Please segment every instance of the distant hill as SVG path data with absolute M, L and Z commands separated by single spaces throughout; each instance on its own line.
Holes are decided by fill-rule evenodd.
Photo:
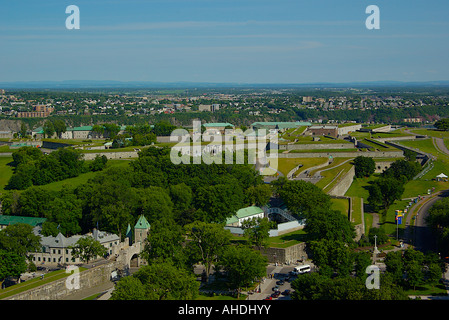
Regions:
M 232 87 L 241 88 L 335 88 L 351 88 L 384 87 L 449 87 L 449 80 L 445 81 L 412 82 L 390 81 L 355 82 L 343 83 L 302 83 L 297 84 L 287 83 L 284 84 L 280 83 L 271 84 L 255 83 L 221 83 L 199 82 L 163 82 L 141 81 L 127 81 L 97 80 L 67 80 L 63 81 L 28 81 L 6 82 L 0 82 L 0 88 L 5 89 L 69 89 L 78 88 L 82 89 L 95 88 L 228 88 Z

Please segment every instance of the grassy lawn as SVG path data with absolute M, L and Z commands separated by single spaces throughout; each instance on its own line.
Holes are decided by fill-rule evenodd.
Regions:
M 14 151 L 16 149 L 10 149 L 9 145 L 1 145 L 0 148 L 0 153 L 9 153 Z
M 311 167 L 325 163 L 327 160 L 327 158 L 278 158 L 278 170 L 286 176 L 291 170 L 300 164 L 304 165 L 298 170 L 301 171 Z
M 3 190 L 4 188 L 7 184 L 13 173 L 13 167 L 9 166 L 8 163 L 12 162 L 14 158 L 10 157 L 0 157 L 0 190 Z
M 67 186 L 71 188 L 74 188 L 85 183 L 90 179 L 94 177 L 99 173 L 97 172 L 87 172 L 80 175 L 76 177 L 54 182 L 45 185 L 39 186 L 50 191 L 55 191 L 62 190 L 63 186 Z M 0 157 L 0 190 L 4 190 L 4 188 L 7 184 L 9 180 L 12 175 L 12 167 L 6 165 L 12 161 L 12 157 Z M 117 167 L 117 166 L 122 167 L 128 166 L 130 162 L 129 160 L 108 160 L 107 164 L 107 168 L 112 166 Z
M 416 286 L 415 290 L 411 289 L 407 290 L 404 291 L 408 295 L 423 295 L 428 296 L 426 295 L 434 296 L 447 295 L 447 292 L 445 286 L 441 283 L 436 284 L 438 285 L 433 286 L 426 284 Z
M 270 237 L 268 246 L 270 247 L 281 248 L 285 248 L 306 241 L 307 235 L 306 231 L 301 230 L 297 230 L 292 232 L 275 237 Z
M 384 229 L 386 233 L 395 238 L 396 238 L 396 229 L 397 229 L 395 217 L 395 210 L 404 210 L 408 204 L 409 200 L 402 200 L 400 201 L 395 201 L 389 208 L 386 215 L 380 215 L 380 222 Z M 402 224 L 398 225 L 399 233 L 399 239 L 401 236 L 401 234 L 405 227 L 406 214 L 402 219 Z
M 286 248 L 293 245 L 307 241 L 307 233 L 303 230 L 298 230 L 291 232 L 279 236 L 273 237 L 268 238 L 268 247 L 281 248 Z M 232 235 L 230 240 L 234 243 L 240 243 L 244 244 L 247 240 L 245 237 L 241 236 Z
M 78 186 L 88 182 L 88 180 L 96 176 L 99 172 L 88 172 L 82 174 L 77 177 L 67 179 L 59 181 L 53 182 L 49 184 L 41 186 L 41 187 L 46 189 L 50 191 L 55 191 L 62 190 L 63 186 L 67 186 L 71 188 L 74 188 Z M 108 160 L 107 164 L 107 168 L 112 167 L 124 167 L 129 165 L 130 161 L 128 160 Z
M 340 211 L 343 215 L 348 216 L 349 206 L 349 200 L 345 199 L 337 199 L 333 198 L 332 200 L 331 198 L 332 206 L 331 208 L 334 210 Z
M 332 163 L 329 165 L 325 167 L 318 169 L 317 169 L 310 171 L 310 174 L 313 175 L 317 172 L 320 171 L 325 172 L 323 171 L 330 170 L 335 167 L 341 164 L 347 160 L 351 159 L 353 158 L 334 158 Z M 327 161 L 327 158 L 326 159 Z
M 320 173 L 323 178 L 319 181 L 315 185 L 321 188 L 322 188 L 324 192 L 331 190 L 331 189 L 340 179 L 344 177 L 345 174 L 350 170 L 353 165 L 352 165 L 351 161 L 349 161 L 339 166 L 333 164 L 337 161 L 335 161 L 329 169 L 326 168 Z
M 365 215 L 364 213 L 366 233 L 368 232 L 369 228 L 372 224 L 372 217 L 367 211 L 367 201 L 369 194 L 369 192 L 367 188 L 370 184 L 370 182 L 376 180 L 379 174 L 375 174 L 371 176 L 366 178 L 354 178 L 354 179 L 350 187 L 346 193 L 345 196 L 351 197 L 353 201 L 353 206 L 352 221 L 356 224 L 362 224 L 361 207 L 361 197 L 364 201 L 364 207 Z
M 66 273 L 65 270 L 58 270 L 56 271 L 50 272 L 44 275 L 44 278 L 37 277 L 27 281 L 8 287 L 4 289 L 0 289 L 0 300 L 13 295 L 35 288 L 44 284 L 68 277 L 71 273 Z M 81 272 L 87 269 L 80 267 L 79 270 Z

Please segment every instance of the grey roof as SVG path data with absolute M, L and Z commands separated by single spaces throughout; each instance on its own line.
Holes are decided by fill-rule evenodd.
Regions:
M 72 236 L 68 238 L 64 236 L 60 233 L 55 237 L 51 236 L 43 237 L 41 239 L 41 245 L 43 246 L 47 246 L 53 248 L 66 248 L 75 244 L 82 236 L 78 235 Z
M 66 248 L 70 246 L 75 245 L 80 238 L 89 236 L 100 242 L 101 244 L 106 243 L 113 241 L 119 240 L 119 237 L 117 235 L 98 230 L 94 229 L 93 233 L 91 233 L 84 235 L 75 235 L 70 237 L 66 237 L 60 233 L 55 237 L 51 236 L 44 237 L 43 235 L 41 238 L 41 246 L 47 246 L 53 248 Z

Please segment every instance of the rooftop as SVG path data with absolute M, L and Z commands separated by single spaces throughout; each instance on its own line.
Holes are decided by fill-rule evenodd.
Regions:
M 234 215 L 226 220 L 226 224 L 231 224 L 237 222 L 241 219 L 257 215 L 264 212 L 262 209 L 256 206 L 252 206 L 244 208 L 238 210 L 235 215 Z
M 138 220 L 134 228 L 137 229 L 149 229 L 150 227 L 150 225 L 146 219 L 144 215 L 141 215 Z
M 18 216 L 0 215 L 0 225 L 11 225 L 19 223 L 22 223 L 30 225 L 34 227 L 40 225 L 48 219 L 44 218 L 28 217 L 22 216 Z
M 203 125 L 205 126 L 203 127 L 228 127 L 226 126 L 234 127 L 234 125 L 229 123 L 207 123 Z

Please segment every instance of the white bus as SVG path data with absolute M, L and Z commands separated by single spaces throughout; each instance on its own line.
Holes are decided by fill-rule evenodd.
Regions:
M 311 271 L 311 269 L 310 265 L 307 264 L 307 265 L 298 266 L 294 268 L 294 272 L 297 274 L 302 274 L 307 273 Z

